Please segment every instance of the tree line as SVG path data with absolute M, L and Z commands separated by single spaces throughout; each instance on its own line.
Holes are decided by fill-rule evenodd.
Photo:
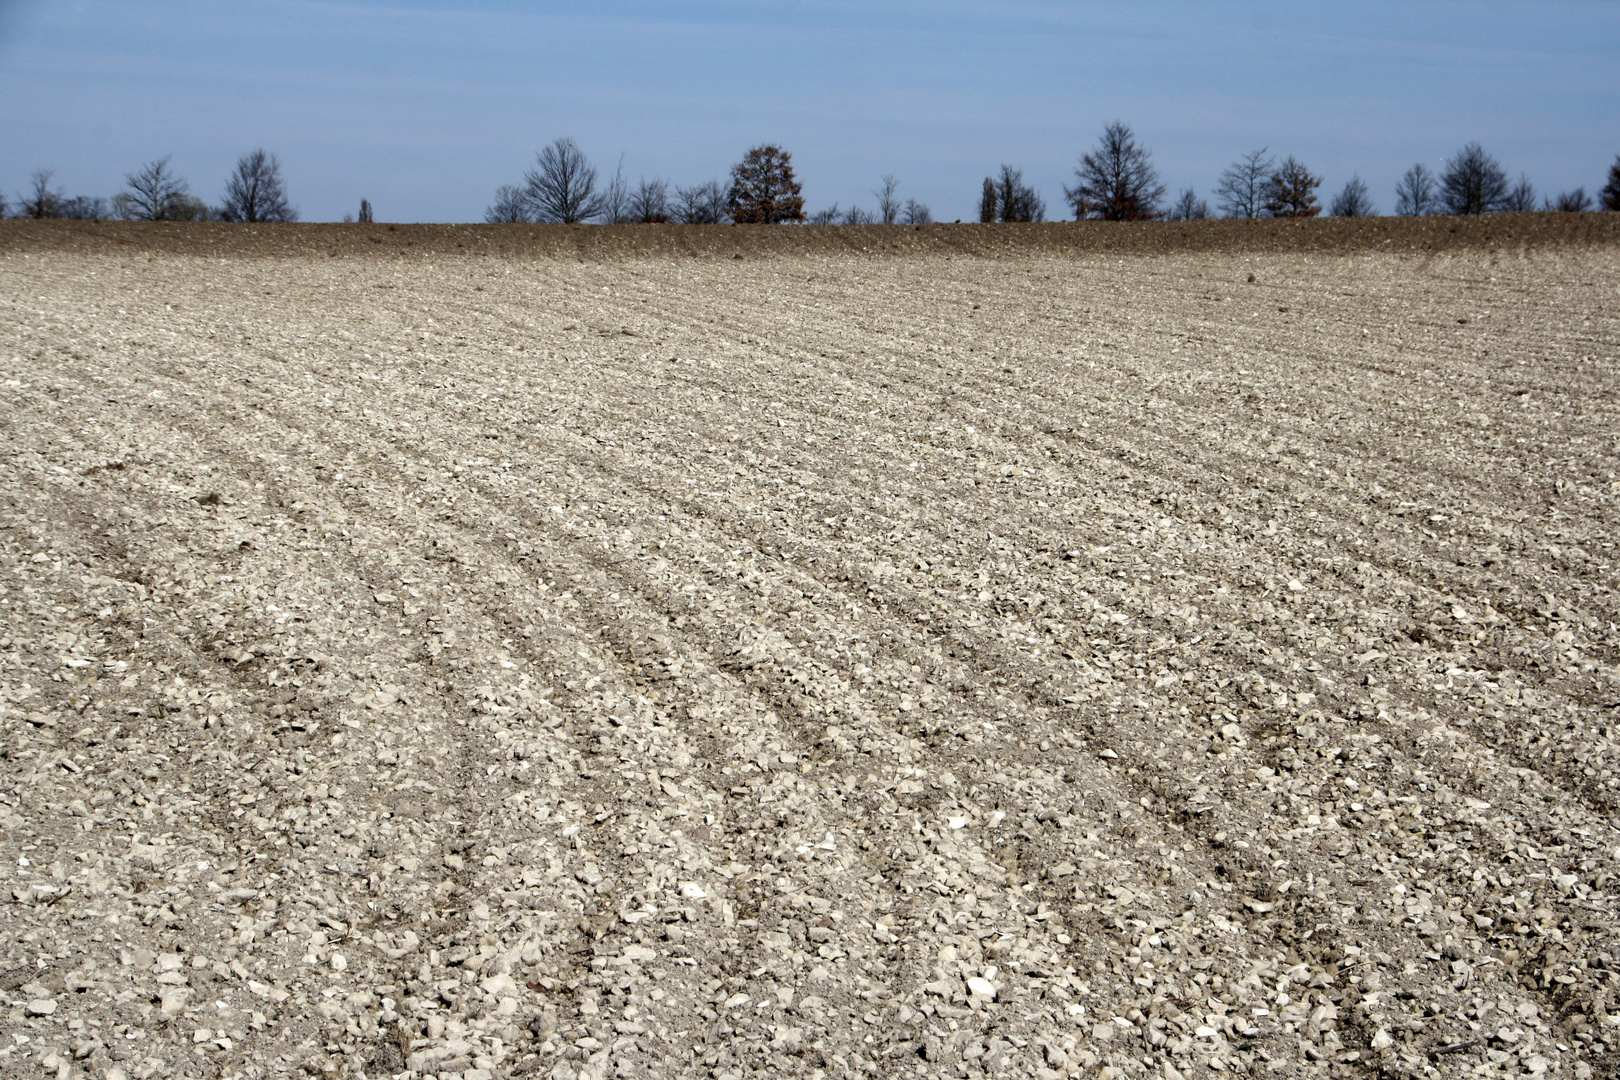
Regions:
M 1169 203 L 1148 150 L 1139 143 L 1130 127 L 1117 121 L 1106 126 L 1095 148 L 1079 157 L 1074 186 L 1064 186 L 1064 197 L 1077 220 L 1192 220 L 1219 216 L 1236 219 L 1318 216 L 1325 210 L 1317 194 L 1323 180 L 1292 154 L 1278 160 L 1264 147 L 1241 156 L 1224 170 L 1213 189 L 1217 210 L 1189 187 Z M 1595 208 L 1620 212 L 1620 155 L 1596 201 L 1582 187 L 1540 200 L 1527 175 L 1513 182 L 1496 159 L 1477 143 L 1469 143 L 1447 160 L 1438 175 L 1421 163 L 1413 165 L 1396 185 L 1394 211 L 1397 216 L 1462 215 L 1535 210 L 1582 212 Z M 985 178 L 982 191 L 980 221 L 1042 221 L 1044 208 L 1037 194 L 1022 185 L 1020 171 L 1004 165 L 999 179 Z M 1378 211 L 1366 183 L 1354 175 L 1326 206 L 1328 215 L 1342 217 L 1376 216 Z
M 713 178 L 687 187 L 644 174 L 632 185 L 624 175 L 622 162 L 605 182 L 575 141 L 563 136 L 540 150 L 519 183 L 500 186 L 484 217 L 487 222 L 747 224 L 925 224 L 934 221 L 928 205 L 899 195 L 900 181 L 890 173 L 873 192 L 875 208 L 831 206 L 808 215 L 789 151 L 774 143 L 752 147 L 731 169 L 726 182 Z M 1292 154 L 1277 159 L 1266 146 L 1243 155 L 1224 170 L 1213 188 L 1214 206 L 1190 187 L 1169 201 L 1149 152 L 1125 123 L 1107 124 L 1095 147 L 1079 157 L 1072 186 L 1064 185 L 1063 198 L 1076 220 L 1191 220 L 1218 216 L 1239 219 L 1330 216 L 1361 217 L 1379 214 L 1368 185 L 1355 175 L 1323 206 L 1318 194 L 1323 181 Z M 261 149 L 243 155 L 225 181 L 221 201 L 211 206 L 195 195 L 164 156 L 126 175 L 126 189 L 109 199 L 69 195 L 51 187 L 52 172 L 40 170 L 12 208 L 0 194 L 0 216 L 169 221 L 287 222 L 298 220 L 298 211 L 289 204 L 278 158 Z M 1595 199 L 1582 187 L 1541 198 L 1526 174 L 1514 180 L 1479 143 L 1468 143 L 1435 172 L 1421 162 L 1408 169 L 1394 188 L 1394 213 L 1399 216 L 1462 215 L 1520 211 L 1620 211 L 1620 155 Z M 1046 220 L 1046 204 L 1017 168 L 1006 164 L 982 182 L 979 203 L 980 222 L 1033 222 Z M 362 199 L 358 221 L 373 221 L 371 203 Z
M 729 186 L 714 179 L 686 189 L 656 177 L 628 184 L 621 167 L 600 187 L 596 170 L 572 139 L 560 138 L 542 150 L 520 184 L 501 187 L 485 218 L 490 222 L 716 223 L 921 224 L 934 220 L 928 207 L 912 199 L 900 200 L 898 178 L 887 174 L 875 190 L 877 210 L 832 207 L 807 215 L 788 152 L 776 145 L 755 146 L 732 168 Z M 1375 216 L 1379 213 L 1366 183 L 1354 175 L 1324 208 L 1317 194 L 1323 180 L 1292 154 L 1278 160 L 1265 147 L 1244 155 L 1225 169 L 1214 188 L 1216 211 L 1190 187 L 1169 202 L 1150 155 L 1129 126 L 1117 121 L 1106 126 L 1095 149 L 1080 155 L 1073 186 L 1064 185 L 1064 199 L 1076 220 L 1191 220 L 1219 216 L 1241 219 L 1273 217 Z M 1407 171 L 1395 188 L 1394 213 L 1404 216 L 1543 210 L 1580 212 L 1598 208 L 1620 212 L 1620 155 L 1595 203 L 1583 186 L 1537 202 L 1536 191 L 1526 175 L 1512 182 L 1498 162 L 1477 143 L 1470 143 L 1449 159 L 1438 175 L 1420 162 Z M 1032 222 L 1046 220 L 1046 204 L 1017 168 L 1004 164 L 997 174 L 983 179 L 979 202 L 981 222 Z
M 68 196 L 63 188 L 52 189 L 53 170 L 39 170 L 32 174 L 30 190 L 20 196 L 10 215 L 17 218 L 99 220 L 267 222 L 297 222 L 299 213 L 289 203 L 279 160 L 260 148 L 241 156 L 232 172 L 226 177 L 220 202 L 212 206 L 191 192 L 188 182 L 174 171 L 167 156 L 146 163 L 125 176 L 125 189 L 109 199 L 85 196 Z M 0 216 L 6 216 L 8 208 L 4 196 L 0 194 Z
M 572 224 L 592 221 L 610 224 L 651 223 L 712 224 L 727 222 L 769 224 L 807 221 L 800 183 L 795 176 L 790 153 L 771 143 L 752 148 L 732 167 L 728 185 L 715 178 L 685 188 L 662 178 L 641 176 L 632 187 L 623 174 L 622 163 L 606 184 L 598 184 L 598 172 L 572 138 L 562 137 L 540 150 L 519 184 L 501 186 L 485 216 L 487 223 L 531 222 Z M 886 189 L 891 199 L 897 182 L 890 178 Z

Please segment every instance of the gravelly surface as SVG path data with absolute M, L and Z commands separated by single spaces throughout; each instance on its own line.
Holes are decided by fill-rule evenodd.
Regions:
M 453 1077 L 804 1076 L 1598 1076 L 1620 1070 L 1615 544 L 1620 260 L 1614 247 L 1439 255 L 1219 255 L 587 260 L 461 256 L 243 258 L 0 247 L 0 989 L 9 1005 L 0 1070 L 13 1075 L 261 1077 L 295 1072 Z

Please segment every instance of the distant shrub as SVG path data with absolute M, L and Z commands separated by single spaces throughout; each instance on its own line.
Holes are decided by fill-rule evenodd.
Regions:
M 920 203 L 913 199 L 907 198 L 902 213 L 902 220 L 905 225 L 919 225 L 932 223 L 933 219 L 930 208 L 926 204 Z
M 109 202 L 102 197 L 80 196 L 64 199 L 60 205 L 58 216 L 63 219 L 98 221 L 112 217 Z
M 1586 193 L 1584 187 L 1578 187 L 1571 191 L 1560 193 L 1555 199 L 1549 198 L 1544 205 L 1543 209 L 1554 212 L 1571 212 L 1575 213 L 1592 211 L 1594 205 L 1592 197 Z

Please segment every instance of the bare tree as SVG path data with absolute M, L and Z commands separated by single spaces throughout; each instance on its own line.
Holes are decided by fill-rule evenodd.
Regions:
M 1508 190 L 1501 203 L 1500 209 L 1507 212 L 1521 212 L 1534 211 L 1536 207 L 1536 192 L 1526 174 L 1522 173 L 1519 181 Z
M 524 174 L 524 194 L 532 219 L 543 222 L 568 224 L 587 221 L 600 215 L 603 209 L 602 201 L 596 190 L 596 170 L 571 138 L 561 137 L 537 153 L 537 165 Z
M 297 212 L 288 204 L 278 159 L 261 148 L 239 158 L 234 171 L 227 177 L 223 201 L 219 213 L 220 219 L 229 222 L 289 222 L 298 220 Z
M 684 224 L 717 224 L 725 222 L 727 211 L 726 192 L 717 180 L 711 180 L 691 188 L 676 186 L 675 219 Z
M 873 213 L 858 206 L 852 206 L 843 215 L 839 223 L 846 225 L 871 225 L 877 223 L 877 218 Z
M 67 196 L 63 189 L 49 190 L 48 182 L 53 173 L 47 169 L 33 174 L 33 185 L 18 207 L 18 216 L 37 219 L 100 220 L 110 216 L 109 205 L 105 198 L 86 196 Z M 0 217 L 4 217 L 4 202 L 0 199 Z
M 110 216 L 107 200 L 97 197 L 81 196 L 68 197 L 63 189 L 52 190 L 49 183 L 55 172 L 51 170 L 38 170 L 32 174 L 30 191 L 22 196 L 17 211 L 19 217 L 39 219 L 98 220 Z M 5 216 L 5 201 L 0 198 L 0 218 Z
M 31 184 L 29 192 L 22 196 L 18 212 L 19 217 L 38 219 L 56 218 L 62 216 L 61 209 L 67 198 L 64 190 L 51 191 L 49 182 L 54 175 L 54 170 L 43 169 L 34 171 L 31 177 Z
M 531 220 L 528 204 L 523 191 L 512 185 L 502 185 L 496 192 L 495 200 L 485 212 L 485 221 L 489 223 L 516 223 L 527 222 Z
M 802 187 L 795 177 L 789 152 L 772 143 L 751 148 L 732 169 L 726 211 L 737 224 L 769 224 L 804 221 Z
M 808 224 L 823 226 L 838 224 L 841 219 L 841 214 L 838 204 L 834 203 L 831 207 L 815 212 L 808 217 Z
M 1368 187 L 1357 175 L 1353 175 L 1339 194 L 1335 196 L 1331 203 L 1330 214 L 1336 217 L 1361 217 L 1376 216 L 1376 210 L 1371 200 Z
M 178 220 L 192 208 L 182 201 L 190 194 L 186 180 L 175 175 L 169 165 L 170 157 L 166 155 L 125 176 L 127 189 L 114 199 L 114 209 L 126 220 Z
M 1450 160 L 1440 178 L 1439 196 L 1441 203 L 1448 212 L 1455 215 L 1476 215 L 1500 210 L 1509 192 L 1509 182 L 1499 163 L 1476 142 L 1468 144 Z
M 1170 220 L 1196 220 L 1205 219 L 1210 216 L 1210 208 L 1207 201 L 1199 198 L 1191 187 L 1183 191 L 1171 208 L 1168 215 Z
M 624 178 L 622 168 L 624 155 L 622 153 L 620 160 L 612 179 L 602 192 L 600 218 L 608 224 L 623 224 L 633 221 L 631 205 L 632 196 L 627 183 Z
M 1274 161 L 1267 153 L 1267 148 L 1263 147 L 1245 155 L 1224 170 L 1215 188 L 1215 193 L 1225 218 L 1255 219 L 1263 216 L 1266 189 L 1274 170 Z
M 656 177 L 651 180 L 642 177 L 630 198 L 630 211 L 632 220 L 643 223 L 664 223 L 670 220 L 668 185 L 665 180 Z
M 1065 187 L 1064 193 L 1078 220 L 1086 218 L 1121 221 L 1154 219 L 1162 216 L 1159 204 L 1166 191 L 1152 165 L 1150 152 L 1138 145 L 1130 127 L 1116 120 L 1106 126 L 1095 150 L 1082 156 L 1076 171 L 1077 184 L 1073 188 Z
M 999 202 L 995 183 L 992 178 L 986 177 L 983 182 L 980 210 L 980 223 L 991 223 L 996 221 L 998 216 Z
M 1577 213 L 1591 211 L 1593 207 L 1593 201 L 1582 186 L 1570 191 L 1559 194 L 1556 199 L 1548 199 L 1544 206 L 1544 210 L 1556 212 L 1570 212 Z
M 1272 217 L 1314 217 L 1321 213 L 1321 207 L 1315 195 L 1315 189 L 1321 185 L 1321 179 L 1311 174 L 1303 164 L 1290 155 L 1278 167 L 1267 183 L 1265 208 Z
M 880 224 L 894 225 L 898 220 L 901 209 L 901 204 L 896 193 L 899 185 L 898 179 L 891 173 L 882 177 L 882 186 L 872 191 L 878 202 L 877 214 Z
M 999 179 L 985 178 L 980 216 L 981 222 L 1028 222 L 1044 220 L 1045 210 L 1044 202 L 1035 190 L 1023 183 L 1021 170 L 1002 164 Z
M 1437 181 L 1432 172 L 1423 163 L 1416 163 L 1408 170 L 1397 184 L 1395 213 L 1399 216 L 1425 216 L 1439 213 L 1442 207 Z
M 908 198 L 903 208 L 902 217 L 904 224 L 912 225 L 932 224 L 933 220 L 930 208 L 925 204 L 918 202 L 914 199 Z
M 358 218 L 358 222 L 364 224 L 369 224 L 374 222 L 374 217 L 372 205 L 367 199 L 362 199 L 360 206 Z
M 1603 210 L 1612 212 L 1620 210 L 1620 155 L 1617 155 L 1616 161 L 1610 168 L 1606 185 L 1601 190 L 1599 196 L 1600 205 Z

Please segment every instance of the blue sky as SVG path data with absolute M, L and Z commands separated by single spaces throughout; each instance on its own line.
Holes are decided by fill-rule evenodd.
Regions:
M 215 0 L 0 0 L 0 189 L 14 197 L 35 168 L 50 167 L 70 194 L 113 194 L 128 170 L 163 153 L 212 202 L 237 155 L 260 145 L 278 154 L 305 220 L 336 220 L 369 197 L 382 221 L 479 221 L 498 184 L 516 181 L 542 143 L 571 134 L 605 172 L 623 156 L 625 171 L 691 184 L 722 175 L 749 145 L 774 140 L 793 151 L 809 207 L 874 203 L 870 190 L 889 172 L 941 219 L 974 218 L 980 180 L 1004 161 L 1022 168 L 1056 217 L 1077 156 L 1113 118 L 1132 124 L 1173 191 L 1189 185 L 1206 195 L 1227 162 L 1260 145 L 1297 156 L 1326 179 L 1324 194 L 1359 173 L 1387 213 L 1397 177 L 1416 160 L 1436 166 L 1466 141 L 1480 140 L 1514 176 L 1525 171 L 1541 192 L 1600 186 L 1620 147 L 1620 3 L 1615 0 L 1300 2 L 971 3 L 909 0 L 568 4 L 415 0 Z

